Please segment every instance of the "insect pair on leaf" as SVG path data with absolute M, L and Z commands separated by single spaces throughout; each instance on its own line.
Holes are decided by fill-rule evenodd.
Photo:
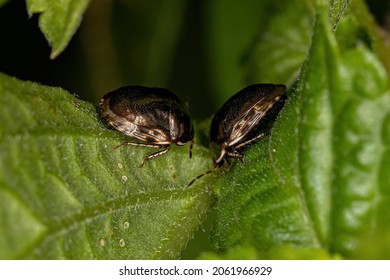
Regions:
M 165 88 L 153 88 L 141 86 L 126 86 L 108 93 L 102 97 L 100 104 L 102 114 L 106 121 L 113 127 L 124 134 L 141 142 L 133 142 L 127 141 L 116 147 L 128 145 L 150 147 L 164 149 L 147 156 L 142 161 L 141 168 L 148 160 L 167 153 L 173 143 L 180 146 L 190 143 L 189 154 L 191 159 L 194 134 L 193 126 L 186 106 L 175 94 Z M 215 113 L 210 126 L 210 148 L 214 161 L 214 170 L 225 163 L 229 165 L 228 158 L 238 158 L 242 159 L 244 155 L 239 151 L 244 147 L 268 134 L 272 124 L 283 107 L 286 99 L 286 89 L 285 85 L 265 84 L 254 84 L 243 89 L 234 95 Z M 190 182 L 189 187 L 196 180 L 213 171 L 207 171 Z

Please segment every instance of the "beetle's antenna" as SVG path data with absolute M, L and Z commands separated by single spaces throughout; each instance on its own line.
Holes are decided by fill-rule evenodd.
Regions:
M 212 170 L 209 170 L 204 173 L 203 173 L 199 175 L 190 182 L 187 186 L 188 187 L 190 187 L 195 181 L 199 179 L 205 175 L 209 174 L 213 172 L 213 168 Z

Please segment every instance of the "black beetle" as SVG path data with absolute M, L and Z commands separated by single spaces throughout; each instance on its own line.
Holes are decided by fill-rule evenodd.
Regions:
M 238 151 L 240 149 L 254 141 L 264 137 L 268 132 L 273 122 L 282 108 L 286 99 L 286 88 L 284 85 L 266 84 L 254 84 L 243 89 L 230 98 L 215 114 L 212 120 L 210 130 L 210 149 L 214 159 L 214 166 L 216 168 L 225 162 L 227 157 L 243 158 L 243 154 Z
M 243 89 L 231 97 L 215 114 L 211 122 L 210 131 L 210 148 L 214 161 L 214 170 L 226 163 L 229 165 L 228 157 L 238 158 L 242 159 L 244 155 L 239 150 L 251 143 L 267 135 L 278 114 L 283 107 L 286 99 L 286 85 L 264 84 L 254 84 Z M 196 180 L 207 174 L 213 172 L 210 170 L 200 175 L 189 183 L 189 187 Z
M 192 147 L 194 134 L 193 127 L 187 108 L 179 98 L 169 90 L 162 88 L 139 86 L 126 86 L 115 90 L 104 95 L 100 102 L 100 106 L 102 114 L 106 121 L 117 130 L 128 136 L 142 141 L 144 143 L 134 142 L 125 142 L 115 148 L 126 145 L 140 146 L 158 148 L 163 148 L 165 149 L 145 157 L 140 167 L 142 167 L 146 161 L 153 158 L 164 154 L 168 152 L 172 143 L 179 145 L 184 145 L 191 140 L 189 155 L 191 159 L 192 153 Z

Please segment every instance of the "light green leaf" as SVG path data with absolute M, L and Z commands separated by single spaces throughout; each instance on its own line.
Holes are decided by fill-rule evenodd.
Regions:
M 89 4 L 90 0 L 65 0 L 61 1 L 51 0 L 26 0 L 28 13 L 31 15 L 34 13 L 40 13 L 39 24 L 41 30 L 52 48 L 52 51 L 50 57 L 52 59 L 56 58 L 66 47 L 79 26 L 84 12 Z
M 358 253 L 365 244 L 366 235 L 374 237 L 383 231 L 389 232 L 390 228 L 387 222 L 387 214 L 390 210 L 390 205 L 387 196 L 390 190 L 389 181 L 380 178 L 381 172 L 390 168 L 388 150 L 390 143 L 385 129 L 388 125 L 388 117 L 390 113 L 390 95 L 386 79 L 386 73 L 374 55 L 362 47 L 347 52 L 344 56 L 344 70 L 351 74 L 347 83 L 346 93 L 348 97 L 343 104 L 342 110 L 334 120 L 333 132 L 334 136 L 332 145 L 334 156 L 333 162 L 332 197 L 331 227 L 330 244 L 332 250 L 336 250 L 346 256 L 351 257 Z
M 351 0 L 330 0 L 329 11 L 330 18 L 331 22 L 332 29 L 336 31 L 337 27 L 339 21 L 342 17 L 346 10 L 348 6 L 351 2 Z
M 79 100 L 62 89 L 43 86 L 30 82 L 24 82 L 0 73 L 0 95 L 2 107 L 0 114 L 1 127 L 0 132 L 0 244 L 0 259 L 163 259 L 177 258 L 204 218 L 214 200 L 213 193 L 207 185 L 213 177 L 207 178 L 191 188 L 186 188 L 189 181 L 209 168 L 212 162 L 206 149 L 195 144 L 192 160 L 188 156 L 188 147 L 173 147 L 167 155 L 148 161 L 143 168 L 139 167 L 143 157 L 153 152 L 150 148 L 134 147 L 113 148 L 125 139 L 120 133 L 108 129 L 97 113 L 96 107 Z

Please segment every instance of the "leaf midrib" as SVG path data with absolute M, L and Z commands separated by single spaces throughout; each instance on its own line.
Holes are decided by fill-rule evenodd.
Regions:
M 111 213 L 130 207 L 134 207 L 140 204 L 147 204 L 152 201 L 156 203 L 164 201 L 164 202 L 174 200 L 185 200 L 191 197 L 193 198 L 198 195 L 193 187 L 187 189 L 163 190 L 146 193 L 134 193 L 105 202 L 104 204 L 100 206 L 96 204 L 92 207 L 84 208 L 81 213 L 69 216 L 57 222 L 46 225 L 48 229 L 43 235 L 34 242 L 23 252 L 16 256 L 17 259 L 24 258 L 34 249 L 38 247 L 43 242 L 57 237 L 66 233 L 71 229 L 76 227 L 81 224 L 85 223 L 89 220 L 93 220 Z M 187 201 L 192 204 L 192 199 Z M 40 221 L 39 217 L 36 218 Z

